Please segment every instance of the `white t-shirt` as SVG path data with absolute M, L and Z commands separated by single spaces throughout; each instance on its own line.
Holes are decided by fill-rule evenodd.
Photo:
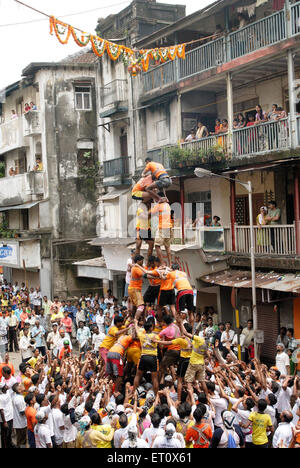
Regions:
M 241 423 L 244 424 L 248 423 L 248 419 L 250 414 L 251 414 L 251 411 L 242 409 L 238 409 L 237 414 L 236 421 L 237 419 L 237 424 Z M 252 431 L 251 427 L 247 427 L 249 428 L 241 428 L 243 433 L 245 437 L 245 442 L 252 442 Z
M 33 349 L 30 344 L 30 337 L 28 336 L 23 335 L 20 340 L 19 344 L 20 352 L 21 350 L 21 355 L 23 360 L 28 359 L 32 357 L 32 351 Z
M 7 422 L 13 420 L 13 408 L 11 396 L 8 390 L 4 395 L 4 393 L 0 393 L 0 410 L 4 410 L 4 415 L 6 423 Z M 3 422 L 1 416 L 0 417 L 0 422 Z
M 59 428 L 65 425 L 64 424 L 63 414 L 59 409 L 55 408 L 53 410 L 52 408 L 53 424 L 55 441 L 57 445 L 61 445 L 63 442 L 64 431 Z
M 287 387 L 285 391 L 282 387 L 278 395 L 277 400 L 277 409 L 279 413 L 280 413 L 287 410 L 287 411 L 291 411 L 291 404 L 290 402 L 293 391 L 292 388 L 288 387 Z
M 119 448 L 122 446 L 120 445 L 122 437 L 124 440 L 125 441 L 128 437 L 128 427 L 124 427 L 126 428 L 121 428 L 115 431 L 114 436 L 114 446 L 115 448 Z
M 235 333 L 234 330 L 232 330 L 230 329 L 227 335 L 227 331 L 223 331 L 221 337 L 221 343 L 228 341 L 231 343 L 232 343 Z
M 96 317 L 96 323 L 98 327 L 100 334 L 105 332 L 104 324 L 105 316 L 103 315 L 98 314 Z
M 289 366 L 290 364 L 289 356 L 284 352 L 282 352 L 276 354 L 276 366 L 280 372 L 281 374 L 286 376 L 288 374 L 286 366 Z
M 137 443 L 135 448 L 149 448 L 148 444 L 142 439 L 141 438 L 137 438 Z M 129 440 L 127 438 L 123 443 L 121 447 L 122 448 L 131 448 L 129 444 Z
M 47 444 L 51 444 L 52 446 L 51 434 L 50 436 L 50 431 L 46 424 L 36 424 L 34 431 L 35 438 L 36 448 L 47 448 Z
M 98 351 L 102 342 L 104 339 L 106 335 L 102 332 L 99 332 L 98 336 L 95 332 L 92 336 L 92 344 L 95 351 Z
M 65 428 L 64 432 L 63 439 L 65 443 L 69 443 L 75 441 L 77 436 L 77 431 L 76 427 L 72 424 L 70 417 L 70 415 L 63 415 L 64 426 Z
M 155 440 L 152 448 L 182 448 L 182 445 L 179 440 L 175 436 L 170 439 L 168 439 L 164 436 L 160 436 L 162 437 L 157 437 Z
M 10 378 L 6 380 L 3 376 L 0 381 L 1 383 L 5 383 L 9 390 L 8 390 L 11 396 L 14 392 L 11 390 L 14 384 L 17 383 L 16 377 L 12 376 Z
M 145 429 L 142 435 L 142 437 L 149 445 L 150 448 L 155 438 L 160 437 L 164 437 L 164 430 L 158 427 L 158 428 L 151 427 L 146 429 Z
M 220 427 L 222 426 L 222 419 L 221 415 L 222 411 L 227 409 L 228 404 L 226 399 L 222 398 L 211 398 L 211 402 L 215 409 L 215 415 L 214 424 L 215 426 Z
M 27 419 L 25 414 L 26 404 L 23 395 L 14 393 L 12 397 L 13 413 L 13 428 L 16 429 L 22 429 L 26 427 L 27 427 Z M 25 413 L 23 415 L 19 414 L 21 413 Z
M 131 280 L 131 269 L 130 271 L 126 271 L 126 275 L 125 280 L 127 284 L 129 284 Z M 132 258 L 129 258 L 127 261 L 127 266 L 126 270 L 127 270 L 129 266 L 133 264 L 133 262 Z

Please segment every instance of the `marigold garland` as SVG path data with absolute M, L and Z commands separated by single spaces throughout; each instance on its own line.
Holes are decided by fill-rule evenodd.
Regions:
M 128 69 L 132 76 L 136 76 L 142 68 L 144 72 L 148 71 L 150 64 L 150 60 L 154 60 L 156 62 L 163 63 L 169 60 L 173 61 L 177 57 L 183 59 L 185 58 L 185 44 L 176 45 L 167 47 L 150 49 L 135 51 L 123 45 L 119 45 L 106 40 L 94 35 L 89 34 L 82 31 L 81 30 L 79 36 L 73 27 L 59 20 L 52 15 L 50 18 L 50 34 L 53 35 L 53 31 L 60 43 L 64 45 L 67 44 L 71 35 L 78 46 L 83 47 L 87 46 L 90 42 L 93 51 L 98 57 L 102 57 L 105 52 L 106 51 L 111 60 L 115 61 L 121 56 L 124 61 L 129 64 Z

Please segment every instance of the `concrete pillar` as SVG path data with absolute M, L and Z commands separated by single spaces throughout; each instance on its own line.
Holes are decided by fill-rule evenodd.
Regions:
M 296 109 L 295 86 L 295 81 L 294 60 L 293 51 L 289 49 L 287 53 L 288 71 L 288 83 L 289 99 L 290 115 L 289 113 L 290 121 L 290 142 L 291 148 L 296 148 L 297 144 L 297 139 L 296 116 Z
M 228 151 L 231 155 L 232 153 L 232 149 L 233 145 L 232 142 L 233 120 L 234 116 L 233 109 L 233 92 L 232 81 L 232 77 L 231 73 L 227 73 L 226 79 L 227 89 L 227 105 L 228 127 L 229 128 L 228 135 Z

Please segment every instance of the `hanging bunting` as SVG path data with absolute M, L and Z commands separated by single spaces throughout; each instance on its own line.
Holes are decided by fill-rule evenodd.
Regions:
M 72 27 L 58 20 L 54 17 L 50 17 L 50 34 L 54 34 L 53 33 L 54 30 L 56 36 L 60 43 L 64 45 L 68 43 L 69 38 L 71 34 L 71 29 L 73 29 Z
M 106 50 L 110 58 L 114 61 L 118 59 L 121 53 L 123 47 L 119 45 L 109 42 L 107 42 Z
M 107 45 L 107 41 L 98 37 L 98 36 L 91 35 L 90 38 L 92 48 L 94 52 L 98 57 L 102 57 L 106 49 Z
M 72 36 L 76 44 L 81 47 L 85 47 L 90 41 L 90 34 L 83 32 L 80 35 L 80 37 L 78 37 L 76 32 L 73 27 L 71 30 L 71 32 Z
M 78 30 L 70 25 L 64 23 L 53 16 L 50 16 L 50 35 L 54 33 L 61 44 L 67 44 L 71 35 L 78 46 L 84 47 L 91 43 L 92 50 L 98 57 L 102 57 L 106 51 L 111 60 L 116 61 L 121 57 L 124 63 L 128 68 L 129 73 L 133 76 L 137 76 L 141 71 L 147 72 L 152 59 L 156 65 L 167 62 L 169 60 L 173 61 L 177 57 L 183 59 L 185 58 L 185 44 L 176 45 L 167 47 L 141 50 L 133 50 L 123 45 L 119 45 L 91 34 Z

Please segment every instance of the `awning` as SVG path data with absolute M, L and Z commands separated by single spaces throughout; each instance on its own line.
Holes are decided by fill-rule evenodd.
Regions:
M 129 191 L 128 189 L 118 190 L 116 189 L 112 191 L 105 194 L 100 197 L 99 197 L 97 201 L 99 201 L 112 200 L 117 198 L 128 193 Z
M 99 257 L 95 258 L 82 261 L 74 262 L 73 265 L 82 266 L 102 267 L 106 268 L 106 265 L 104 257 Z
M 295 274 L 291 273 L 287 274 L 283 273 L 271 272 L 264 273 L 256 272 L 255 277 L 256 287 L 262 289 L 274 290 L 278 291 L 296 293 L 300 293 L 300 275 L 296 273 Z M 243 288 L 252 288 L 251 272 L 248 270 L 225 270 L 223 271 L 203 276 L 199 279 L 213 285 L 219 285 L 228 287 Z
M 94 246 L 103 246 L 107 245 L 118 246 L 127 246 L 133 243 L 135 243 L 135 238 L 99 238 L 101 237 L 91 240 L 93 241 L 91 241 L 87 243 Z
M 0 207 L 0 212 L 4 211 L 13 210 L 29 209 L 36 205 L 40 203 L 40 201 L 36 201 L 32 202 L 19 205 L 10 206 Z

